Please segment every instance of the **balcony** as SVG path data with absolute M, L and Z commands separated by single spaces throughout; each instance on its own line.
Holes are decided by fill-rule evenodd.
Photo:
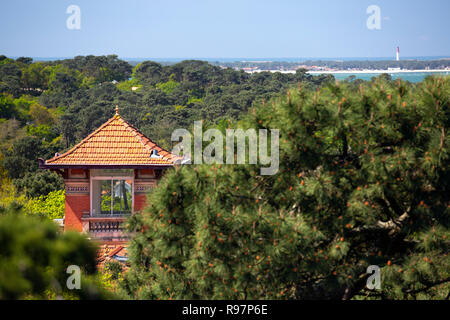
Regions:
M 99 240 L 104 241 L 125 241 L 129 240 L 129 236 L 124 228 L 124 223 L 130 215 L 122 215 L 118 214 L 110 215 L 100 215 L 92 216 L 88 213 L 84 213 L 82 219 L 83 228 L 83 232 L 88 233 L 91 239 Z

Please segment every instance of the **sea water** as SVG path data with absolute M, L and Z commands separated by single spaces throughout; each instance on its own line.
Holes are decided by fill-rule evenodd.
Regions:
M 385 72 L 391 76 L 393 80 L 400 79 L 414 83 L 422 82 L 426 77 L 433 75 L 449 75 L 449 71 L 445 72 L 389 72 Z M 343 80 L 347 79 L 351 76 L 355 76 L 356 79 L 369 80 L 380 75 L 375 73 L 332 73 L 336 80 Z

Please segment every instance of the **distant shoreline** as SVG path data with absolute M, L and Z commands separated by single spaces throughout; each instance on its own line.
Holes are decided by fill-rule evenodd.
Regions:
M 351 71 L 347 70 L 325 71 L 309 71 L 306 73 L 313 74 L 381 74 L 386 73 L 390 74 L 397 73 L 439 73 L 450 72 L 450 69 L 439 69 L 433 70 L 425 69 L 423 70 L 357 70 Z
M 321 74 L 381 74 L 388 73 L 386 74 L 408 73 L 441 73 L 450 72 L 450 69 L 436 69 L 431 70 L 427 69 L 419 70 L 403 70 L 405 69 L 397 70 L 372 70 L 335 70 L 313 71 L 307 71 L 306 73 L 314 75 Z M 288 74 L 292 74 L 296 73 L 296 70 L 253 70 L 251 71 L 245 71 L 248 73 L 252 73 L 269 72 L 274 73 L 278 72 Z

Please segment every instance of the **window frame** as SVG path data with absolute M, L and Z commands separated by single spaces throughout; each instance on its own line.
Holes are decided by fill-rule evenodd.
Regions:
M 111 207 L 111 213 L 109 214 L 98 214 L 94 215 L 93 212 L 93 181 L 96 180 L 112 180 L 110 181 L 119 180 L 131 180 L 132 182 L 132 187 L 131 189 L 132 197 L 131 214 L 134 214 L 134 203 L 135 185 L 134 176 L 92 176 L 91 174 L 90 179 L 90 216 L 93 217 L 115 217 L 124 216 L 122 215 L 114 215 L 113 212 L 113 204 Z

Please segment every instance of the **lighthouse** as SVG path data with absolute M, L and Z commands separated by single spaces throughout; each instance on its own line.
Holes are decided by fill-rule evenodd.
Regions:
M 397 47 L 396 54 L 396 61 L 399 61 L 399 53 L 400 55 L 399 47 Z

